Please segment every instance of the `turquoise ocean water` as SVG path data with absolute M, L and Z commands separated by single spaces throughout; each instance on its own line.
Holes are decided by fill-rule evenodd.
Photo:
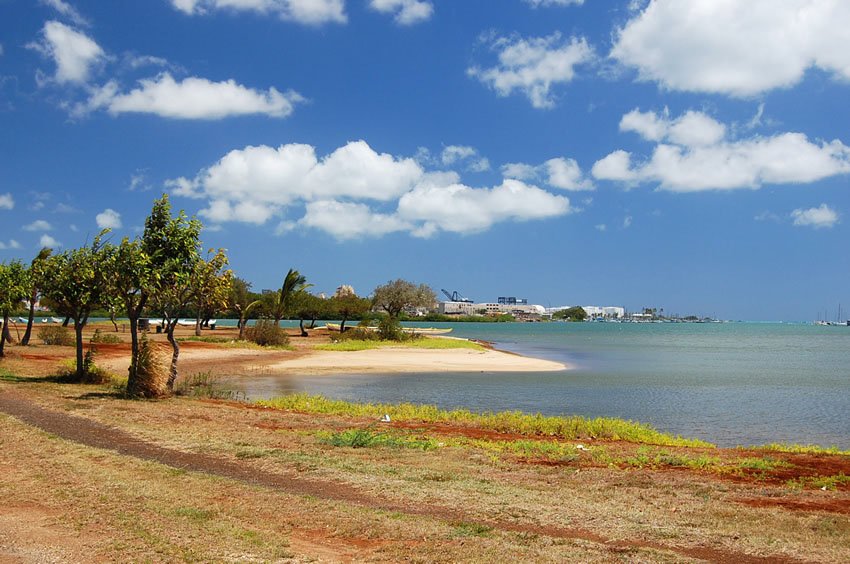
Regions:
M 447 408 L 463 407 L 483 411 L 520 410 L 532 413 L 617 417 L 649 423 L 663 431 L 704 439 L 722 446 L 753 445 L 774 442 L 810 443 L 850 449 L 850 327 L 823 327 L 804 324 L 752 323 L 684 324 L 553 323 L 451 324 L 430 323 L 425 325 L 454 327 L 452 335 L 489 340 L 499 348 L 531 356 L 568 362 L 574 370 L 544 373 L 432 373 L 423 365 L 421 373 L 397 375 L 349 374 L 315 376 L 239 375 L 232 384 L 253 399 L 297 392 L 308 392 L 351 401 L 424 403 Z

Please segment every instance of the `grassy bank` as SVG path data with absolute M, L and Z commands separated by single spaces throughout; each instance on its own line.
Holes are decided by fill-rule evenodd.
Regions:
M 578 416 L 562 417 L 544 416 L 540 414 L 527 414 L 515 411 L 494 413 L 478 413 L 463 409 L 442 410 L 430 405 L 418 405 L 406 403 L 394 405 L 384 404 L 361 404 L 329 399 L 321 396 L 302 394 L 294 394 L 288 396 L 256 402 L 261 406 L 277 409 L 301 412 L 345 416 L 378 418 L 386 414 L 394 421 L 418 421 L 428 423 L 450 423 L 471 425 L 484 429 L 507 433 L 514 433 L 531 436 L 546 436 L 564 439 L 605 439 L 663 446 L 714 447 L 709 443 L 695 439 L 689 439 L 662 433 L 648 425 L 614 418 L 599 418 L 591 419 Z

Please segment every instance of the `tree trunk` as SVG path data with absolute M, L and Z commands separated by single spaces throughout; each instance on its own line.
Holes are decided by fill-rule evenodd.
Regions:
M 117 322 L 116 321 L 116 315 L 114 310 L 110 310 L 110 320 L 112 323 L 114 327 L 114 332 L 118 332 L 119 331 Z
M 239 334 L 238 339 L 243 341 L 244 337 L 244 333 L 246 322 L 244 318 L 244 314 L 240 311 L 239 328 Z
M 171 344 L 173 351 L 167 387 L 169 393 L 173 392 L 174 383 L 176 380 L 178 373 L 177 367 L 180 347 L 178 342 L 174 337 L 174 332 L 176 325 L 176 319 L 172 322 L 167 322 L 167 341 Z
M 129 313 L 129 320 L 131 340 L 131 359 L 128 378 L 128 390 L 134 390 L 136 385 L 136 370 L 139 351 L 138 332 L 138 316 Z
M 347 320 L 346 317 L 343 316 L 340 326 L 340 334 L 342 334 L 345 330 L 345 324 Z
M 76 339 L 76 377 L 78 381 L 82 381 L 84 374 L 84 365 L 83 346 L 82 337 L 83 323 L 81 323 L 76 319 L 74 323 L 74 328 Z
M 68 316 L 66 316 L 62 324 L 62 327 L 67 327 L 69 323 L 71 318 Z
M 304 327 L 304 319 L 299 319 L 299 325 L 301 333 L 301 337 L 307 337 L 309 336 L 307 332 Z
M 200 309 L 197 313 L 196 317 L 195 332 L 195 336 L 201 336 L 202 332 L 201 331 L 201 314 Z
M 0 330 L 0 358 L 5 357 L 5 350 L 4 350 L 6 339 L 7 341 L 8 322 L 9 318 L 8 314 L 3 314 L 3 323 L 2 330 Z
M 34 321 L 34 316 L 35 302 L 38 295 L 32 295 L 30 301 L 27 326 L 24 336 L 19 343 L 23 346 L 28 346 L 30 338 Z

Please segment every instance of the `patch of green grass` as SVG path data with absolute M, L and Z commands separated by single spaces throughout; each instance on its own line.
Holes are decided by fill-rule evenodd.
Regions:
M 465 537 L 483 537 L 487 536 L 492 532 L 493 528 L 483 524 L 471 522 L 458 522 L 453 524 L 454 532 L 454 536 Z
M 464 339 L 436 338 L 424 337 L 405 341 L 375 340 L 361 340 L 349 339 L 327 344 L 317 345 L 315 350 L 334 351 L 356 351 L 397 347 L 434 350 L 453 349 L 468 349 L 481 351 L 486 350 L 481 345 Z
M 219 378 L 209 371 L 192 374 L 178 381 L 175 387 L 175 394 L 185 396 L 202 398 L 236 400 L 241 399 L 240 393 L 222 387 Z
M 846 475 L 843 472 L 836 475 L 828 476 L 814 476 L 802 477 L 786 482 L 788 486 L 795 489 L 810 488 L 816 488 L 830 490 L 835 490 L 840 485 L 845 485 L 850 484 L 850 476 Z
M 212 519 L 215 515 L 214 511 L 200 509 L 192 507 L 179 507 L 174 510 L 174 515 L 188 519 L 197 523 L 207 522 Z
M 192 336 L 176 339 L 180 342 L 199 342 L 215 344 L 219 345 L 225 348 L 258 350 L 294 350 L 292 346 L 288 345 L 260 345 L 251 341 L 245 340 L 230 339 L 225 337 L 201 336 Z
M 483 449 L 492 452 L 511 455 L 529 459 L 543 459 L 556 462 L 570 462 L 579 459 L 579 451 L 574 445 L 548 440 L 529 440 L 525 439 L 504 441 L 476 439 L 472 440 L 462 440 L 456 441 L 462 444 Z
M 763 446 L 753 447 L 756 449 L 788 453 L 807 454 L 829 454 L 850 456 L 850 451 L 846 450 L 839 450 L 836 446 L 824 447 L 817 445 L 807 445 L 779 443 L 772 443 Z
M 426 450 L 431 450 L 437 448 L 438 442 L 429 438 L 419 438 L 373 431 L 370 427 L 361 429 L 350 429 L 339 432 L 321 432 L 317 434 L 319 441 L 336 447 L 365 448 L 374 447 L 407 448 Z
M 243 448 L 236 451 L 235 456 L 240 459 L 251 459 L 262 458 L 270 456 L 274 454 L 275 450 L 261 448 L 251 447 L 249 448 Z
M 696 439 L 688 439 L 663 433 L 646 424 L 611 418 L 599 418 L 591 419 L 578 416 L 555 417 L 538 414 L 531 415 L 516 411 L 478 413 L 463 409 L 453 410 L 442 410 L 432 405 L 419 405 L 407 403 L 394 405 L 378 404 L 361 404 L 329 399 L 321 396 L 304 394 L 294 394 L 269 400 L 257 401 L 258 406 L 309 413 L 356 417 L 378 418 L 388 413 L 392 420 L 401 421 L 441 422 L 465 424 L 491 430 L 534 436 L 545 436 L 569 440 L 590 438 L 597 439 L 624 440 L 628 442 L 668 446 L 701 447 L 713 448 L 712 444 Z
M 790 464 L 782 460 L 775 459 L 768 456 L 767 457 L 759 458 L 750 457 L 737 460 L 736 465 L 741 469 L 765 471 L 771 471 L 780 467 L 790 467 Z

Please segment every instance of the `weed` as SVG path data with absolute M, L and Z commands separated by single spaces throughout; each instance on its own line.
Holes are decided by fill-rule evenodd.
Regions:
M 238 399 L 239 393 L 222 387 L 219 378 L 208 371 L 193 374 L 177 382 L 175 389 L 175 395 L 189 396 L 199 398 L 222 399 Z
M 179 507 L 174 510 L 174 514 L 179 517 L 183 517 L 198 523 L 208 521 L 214 517 L 215 513 L 209 510 L 204 510 L 192 507 Z
M 836 490 L 839 485 L 850 485 L 850 476 L 846 475 L 843 472 L 836 475 L 828 476 L 814 476 L 800 477 L 796 479 L 790 480 L 786 483 L 789 487 L 796 489 L 801 489 L 807 487 L 831 490 Z
M 816 445 L 786 444 L 787 443 L 772 443 L 754 448 L 758 449 L 789 453 L 810 454 L 833 454 L 850 456 L 850 451 L 846 450 L 839 450 L 836 446 L 824 447 Z

